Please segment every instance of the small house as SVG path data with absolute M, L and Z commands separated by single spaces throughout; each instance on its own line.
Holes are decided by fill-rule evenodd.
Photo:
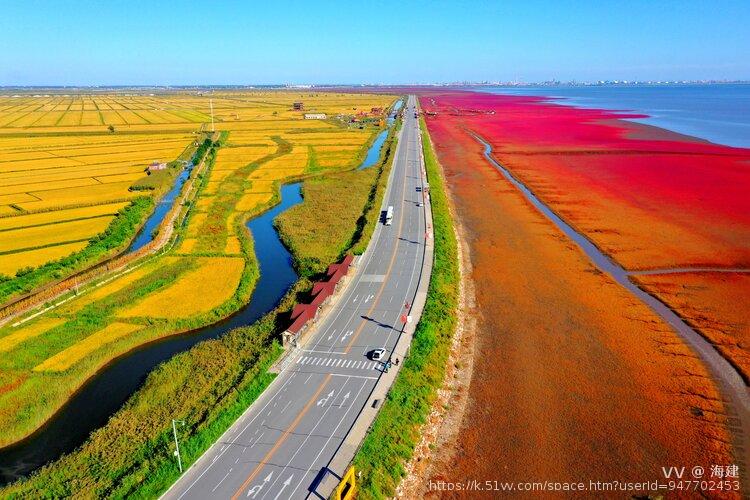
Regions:
M 149 166 L 148 168 L 149 172 L 164 170 L 168 167 L 166 162 L 153 161 Z

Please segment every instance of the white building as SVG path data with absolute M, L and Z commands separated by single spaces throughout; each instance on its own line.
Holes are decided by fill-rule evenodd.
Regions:
M 326 119 L 327 115 L 324 113 L 305 113 L 304 115 L 304 119 L 315 119 L 319 120 Z
M 165 162 L 154 161 L 149 165 L 148 170 L 151 171 L 165 170 L 167 167 L 167 163 Z

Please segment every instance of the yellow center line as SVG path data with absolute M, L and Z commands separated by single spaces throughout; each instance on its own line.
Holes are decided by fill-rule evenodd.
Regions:
M 386 285 L 394 264 L 400 242 L 396 239 L 396 244 L 393 251 L 385 277 L 371 305 L 366 314 L 369 318 L 378 303 Z M 349 342 L 344 350 L 347 355 L 350 351 L 361 332 L 368 321 L 363 319 Z M 400 215 L 398 231 L 398 235 L 401 235 L 404 218 L 403 205 L 400 211 Z M 406 167 L 408 167 L 408 140 L 406 146 L 406 165 L 404 175 L 404 179 L 406 178 Z M 406 182 L 405 179 L 402 185 L 402 191 L 401 198 L 404 199 L 405 193 Z
M 306 404 L 302 410 L 290 425 L 286 429 L 274 445 L 259 462 L 255 469 L 251 473 L 232 497 L 232 500 L 237 500 L 241 494 L 249 485 L 257 475 L 267 461 L 285 441 L 307 412 L 323 389 L 328 383 L 332 375 L 328 374 L 320 385 L 315 393 Z

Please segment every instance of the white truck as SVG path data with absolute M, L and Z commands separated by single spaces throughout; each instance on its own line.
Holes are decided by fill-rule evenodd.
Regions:
M 394 209 L 393 206 L 388 206 L 385 217 L 385 225 L 388 226 L 392 225 Z

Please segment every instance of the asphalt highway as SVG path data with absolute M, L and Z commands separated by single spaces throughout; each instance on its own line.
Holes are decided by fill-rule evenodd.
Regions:
M 268 389 L 232 426 L 175 484 L 163 497 L 168 499 L 249 498 L 257 500 L 318 497 L 315 487 L 321 482 L 327 466 L 365 405 L 372 390 L 384 369 L 384 362 L 370 360 L 367 353 L 377 348 L 385 348 L 387 361 L 401 333 L 405 304 L 413 299 L 418 285 L 424 252 L 426 225 L 425 207 L 417 205 L 422 198 L 423 183 L 418 120 L 414 118 L 415 97 L 410 96 L 404 114 L 404 120 L 383 207 L 394 206 L 393 225 L 378 224 L 367 251 L 357 264 L 347 288 L 323 318 L 319 319 L 314 333 L 301 349 L 297 351 Z

